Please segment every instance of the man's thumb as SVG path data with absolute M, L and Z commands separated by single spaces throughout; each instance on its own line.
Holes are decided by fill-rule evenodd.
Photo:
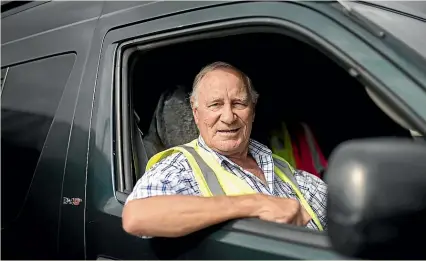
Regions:
M 312 218 L 309 214 L 305 209 L 306 208 L 302 207 L 302 211 L 303 223 L 305 225 L 309 224 L 308 223 Z

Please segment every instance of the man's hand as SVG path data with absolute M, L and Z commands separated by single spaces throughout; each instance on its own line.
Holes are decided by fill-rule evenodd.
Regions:
M 299 226 L 306 226 L 311 219 L 310 215 L 307 212 L 304 208 L 298 201 L 294 199 L 282 198 L 260 194 L 256 196 L 258 196 L 257 205 L 259 206 L 256 211 L 254 211 L 252 215 L 259 218 L 263 220 L 274 222 L 281 223 L 291 224 Z

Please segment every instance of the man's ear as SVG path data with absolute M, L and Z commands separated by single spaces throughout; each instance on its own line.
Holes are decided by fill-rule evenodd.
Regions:
M 196 106 L 195 108 L 195 103 L 192 97 L 190 100 L 190 103 L 194 119 L 195 122 L 198 126 L 198 112 Z
M 255 118 L 256 113 L 256 109 L 255 111 L 256 107 L 256 103 L 253 103 L 253 123 Z

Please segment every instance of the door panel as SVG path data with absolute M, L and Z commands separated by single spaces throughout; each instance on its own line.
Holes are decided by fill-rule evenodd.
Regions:
M 55 56 L 10 67 L 2 94 L 1 113 L 1 142 L 3 151 L 1 155 L 2 189 L 2 198 L 6 200 L 2 201 L 2 259 L 10 259 L 56 258 L 58 227 L 62 180 L 62 172 L 64 167 L 67 139 L 62 139 L 69 134 L 69 125 L 59 122 L 55 117 L 65 104 L 61 102 L 70 89 L 69 78 L 76 60 L 76 54 L 69 53 Z M 16 246 L 20 246 L 20 251 L 16 250 Z
M 257 219 L 248 218 L 230 222 L 204 230 L 193 236 L 196 240 L 192 241 L 199 242 L 196 246 L 189 249 L 185 254 L 186 259 L 248 259 L 252 260 L 261 259 L 342 259 L 346 258 L 337 254 L 331 250 L 330 243 L 326 233 L 314 232 L 309 229 L 267 222 Z
M 325 260 L 336 259 L 341 259 L 345 258 L 329 250 L 320 249 L 309 246 L 304 246 L 296 243 L 292 243 L 264 237 L 262 236 L 255 236 L 247 233 L 239 232 L 224 231 L 223 230 L 214 233 L 195 248 L 186 253 L 186 257 L 189 259 L 246 259 L 254 260 L 269 259 L 284 259 L 288 260 L 301 259 L 306 259 L 310 260 L 320 258 Z

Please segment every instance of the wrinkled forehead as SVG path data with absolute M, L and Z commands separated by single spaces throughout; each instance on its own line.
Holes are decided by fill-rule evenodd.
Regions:
M 249 94 L 242 77 L 239 73 L 231 69 L 224 68 L 226 69 L 217 69 L 213 71 L 207 73 L 202 79 L 199 86 L 198 95 L 205 100 L 216 99 L 225 97 L 225 96 L 229 98 L 246 99 L 248 98 Z

